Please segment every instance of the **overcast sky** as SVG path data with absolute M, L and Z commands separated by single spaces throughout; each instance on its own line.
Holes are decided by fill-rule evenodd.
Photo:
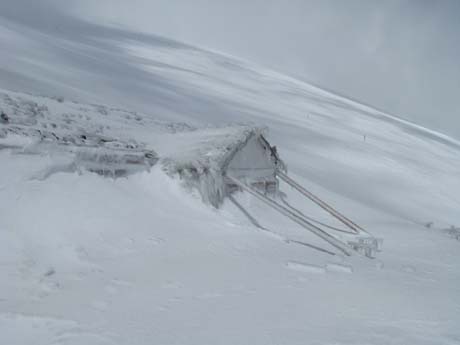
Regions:
M 377 107 L 460 138 L 460 0 L 316 0 L 129 0 L 72 0 L 72 8 L 67 1 L 65 7 L 90 20 L 109 23 L 166 36 L 197 45 L 218 50 L 256 62 Z

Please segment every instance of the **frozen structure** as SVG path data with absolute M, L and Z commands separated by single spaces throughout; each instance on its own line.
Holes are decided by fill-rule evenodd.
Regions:
M 208 128 L 182 133 L 176 135 L 177 143 L 174 152 L 162 161 L 167 174 L 177 175 L 189 186 L 197 188 L 202 196 L 203 201 L 216 207 L 220 206 L 226 196 L 240 188 L 229 177 L 245 181 L 245 183 L 265 194 L 275 194 L 278 190 L 277 171 L 281 170 L 286 171 L 286 167 L 277 154 L 276 147 L 272 147 L 264 137 L 265 130 L 261 128 L 243 125 L 236 125 L 218 128 Z
M 129 142 L 125 142 L 118 139 L 88 133 L 58 134 L 51 130 L 39 130 L 22 125 L 15 125 L 5 126 L 0 136 L 7 137 L 27 138 L 31 142 L 25 146 L 10 144 L 9 148 L 13 150 L 34 154 L 67 155 L 69 163 L 65 166 L 61 166 L 60 170 L 71 171 L 79 171 L 83 169 L 109 177 L 122 177 L 152 167 L 158 160 L 157 154 L 152 150 L 146 149 L 144 145 L 137 143 Z
M 40 154 L 54 157 L 56 164 L 50 166 L 44 176 L 60 171 L 68 172 L 86 170 L 110 177 L 120 177 L 151 168 L 158 160 L 158 155 L 154 150 L 147 148 L 146 144 L 127 137 L 120 136 L 112 127 L 120 127 L 131 115 L 118 110 L 112 112 L 120 116 L 107 119 L 108 109 L 102 106 L 93 106 L 11 92 L 5 93 L 0 92 L 0 149 L 4 148 L 16 153 Z
M 301 226 L 327 242 L 345 255 L 351 255 L 357 253 L 370 258 L 375 257 L 376 252 L 381 251 L 382 241 L 375 238 L 362 228 L 288 176 L 286 166 L 280 158 L 275 147 L 270 145 L 264 135 L 267 131 L 261 128 L 243 125 L 232 125 L 234 126 L 206 128 L 179 133 L 174 135 L 174 144 L 170 143 L 169 154 L 161 159 L 165 171 L 172 176 L 178 176 L 187 187 L 198 189 L 204 202 L 218 208 L 227 197 L 234 202 L 230 195 L 237 191 L 247 192 L 280 214 L 289 218 Z M 282 181 L 295 189 L 309 200 L 316 204 L 345 225 L 349 230 L 340 230 L 340 235 L 325 229 L 322 225 L 293 207 L 287 201 L 284 206 L 278 202 L 284 200 L 279 192 L 279 181 Z M 253 219 L 245 209 L 243 213 Z
M 338 251 L 346 255 L 357 253 L 372 258 L 381 248 L 382 242 L 373 236 L 287 175 L 287 170 L 276 149 L 266 140 L 266 128 L 241 124 L 217 127 L 206 127 L 198 129 L 182 123 L 162 122 L 140 114 L 98 105 L 87 105 L 71 102 L 10 92 L 2 93 L 0 89 L 0 149 L 8 149 L 14 154 L 39 154 L 51 157 L 49 166 L 36 178 L 45 179 L 53 173 L 87 170 L 108 177 L 122 177 L 140 171 L 149 170 L 154 164 L 160 164 L 164 171 L 171 176 L 178 177 L 186 186 L 198 190 L 204 202 L 218 208 L 226 198 L 235 202 L 230 194 L 240 191 L 250 194 L 281 215 L 285 216 L 331 245 Z M 287 184 L 342 223 L 347 229 L 337 229 L 317 221 L 289 204 L 279 192 L 280 182 Z

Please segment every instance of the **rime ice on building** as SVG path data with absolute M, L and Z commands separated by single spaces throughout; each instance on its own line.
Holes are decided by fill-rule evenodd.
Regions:
M 264 193 L 276 193 L 278 189 L 277 170 L 285 170 L 285 166 L 277 154 L 276 149 L 270 145 L 263 135 L 265 129 L 241 125 L 217 128 L 209 128 L 177 134 L 176 138 L 179 143 L 174 152 L 167 158 L 163 160 L 166 170 L 171 174 L 178 174 L 185 183 L 195 187 L 199 190 L 204 201 L 216 207 L 220 206 L 226 196 L 240 188 L 228 176 L 241 180 Z
M 174 139 L 175 143 L 171 145 L 170 154 L 162 160 L 165 170 L 172 175 L 179 175 L 180 179 L 188 186 L 199 190 L 203 201 L 216 207 L 220 206 L 226 197 L 237 191 L 246 191 L 279 213 L 289 218 L 327 242 L 345 255 L 351 255 L 353 251 L 369 257 L 375 257 L 375 252 L 381 250 L 381 242 L 339 212 L 286 175 L 286 168 L 279 156 L 275 147 L 271 146 L 265 138 L 261 128 L 240 125 L 216 128 L 208 128 L 175 134 Z M 283 205 L 278 202 L 279 179 L 295 189 L 336 218 L 350 229 L 341 235 L 330 233 L 293 207 L 288 204 Z

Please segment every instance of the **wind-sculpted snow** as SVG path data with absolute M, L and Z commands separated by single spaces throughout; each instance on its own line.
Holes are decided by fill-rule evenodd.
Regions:
M 56 162 L 34 177 L 44 179 L 58 172 L 71 172 L 87 170 L 111 177 L 120 177 L 144 170 L 148 170 L 160 160 L 163 169 L 172 177 L 178 177 L 188 186 L 198 190 L 206 203 L 216 206 L 221 204 L 225 194 L 223 177 L 226 164 L 232 155 L 246 143 L 250 136 L 262 134 L 263 129 L 248 125 L 239 124 L 216 127 L 210 126 L 198 129 L 184 123 L 178 123 L 155 120 L 145 115 L 99 105 L 90 105 L 43 97 L 39 97 L 15 92 L 8 93 L 4 91 L 0 93 L 0 149 L 14 149 L 13 152 L 24 154 L 47 154 L 55 158 Z M 142 137 L 145 132 L 144 142 L 139 141 L 138 137 Z M 157 154 L 157 149 L 161 152 L 161 156 Z
M 0 88 L 0 110 L 5 113 L 0 122 L 0 343 L 17 344 L 33 341 L 37 344 L 63 343 L 114 344 L 392 344 L 460 344 L 460 268 L 458 235 L 460 202 L 460 149 L 455 140 L 285 76 L 236 59 L 161 38 L 93 24 L 58 13 L 52 16 L 22 16 L 15 1 L 0 3 Z M 276 146 L 294 179 L 385 242 L 378 259 L 344 258 L 319 248 L 324 244 L 244 193 L 236 195 L 219 210 L 208 207 L 167 174 L 188 167 L 215 166 L 225 154 L 227 137 L 238 143 L 241 127 L 224 123 L 250 123 L 249 128 L 268 127 L 270 143 Z M 125 178 L 109 179 L 85 170 L 97 171 L 94 166 L 72 169 L 73 162 L 109 163 L 118 165 L 125 153 L 146 159 L 145 152 L 154 153 L 157 165 L 146 164 Z M 326 213 L 281 182 L 284 199 L 306 215 L 332 227 L 340 228 Z M 47 2 L 35 2 L 26 12 L 35 13 Z M 23 94 L 27 91 L 55 99 Z M 93 156 L 102 147 L 105 154 Z
M 166 133 L 171 134 L 181 131 L 189 131 L 191 127 L 183 123 L 169 123 L 143 118 L 141 114 L 106 107 L 101 105 L 86 105 L 79 103 L 68 102 L 61 99 L 53 99 L 23 94 L 0 92 L 0 101 L 1 122 L 0 133 L 0 148 L 16 148 L 17 152 L 36 154 L 47 154 L 61 157 L 67 155 L 68 163 L 50 167 L 47 175 L 60 171 L 75 171 L 82 168 L 105 175 L 114 176 L 124 176 L 130 173 L 152 167 L 158 160 L 158 154 L 145 143 L 137 140 L 137 134 L 142 128 L 152 136 L 157 137 Z

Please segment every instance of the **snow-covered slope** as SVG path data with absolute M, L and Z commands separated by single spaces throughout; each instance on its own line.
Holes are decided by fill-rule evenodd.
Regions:
M 0 86 L 14 99 L 16 91 L 58 97 L 55 101 L 33 96 L 38 102 L 53 103 L 53 114 L 69 128 L 106 128 L 121 141 L 149 142 L 161 126 L 170 131 L 169 122 L 185 122 L 193 126 L 245 121 L 270 128 L 269 141 L 276 145 L 292 176 L 386 242 L 377 260 L 344 259 L 284 240 L 288 238 L 316 244 L 310 235 L 244 194 L 236 198 L 270 232 L 258 230 L 234 204 L 227 203 L 218 211 L 207 206 L 159 168 L 113 180 L 89 172 L 42 174 L 56 160 L 52 154 L 18 154 L 3 146 L 0 152 L 0 342 L 7 344 L 212 344 L 460 344 L 460 274 L 459 243 L 441 229 L 460 224 L 460 142 L 334 95 L 288 77 L 228 57 L 156 37 L 92 25 L 70 17 L 61 19 L 58 26 L 8 19 L 0 19 Z M 326 215 L 282 184 L 288 200 L 313 217 L 334 224 Z M 69 111 L 69 100 L 99 104 L 92 106 L 75 103 Z

